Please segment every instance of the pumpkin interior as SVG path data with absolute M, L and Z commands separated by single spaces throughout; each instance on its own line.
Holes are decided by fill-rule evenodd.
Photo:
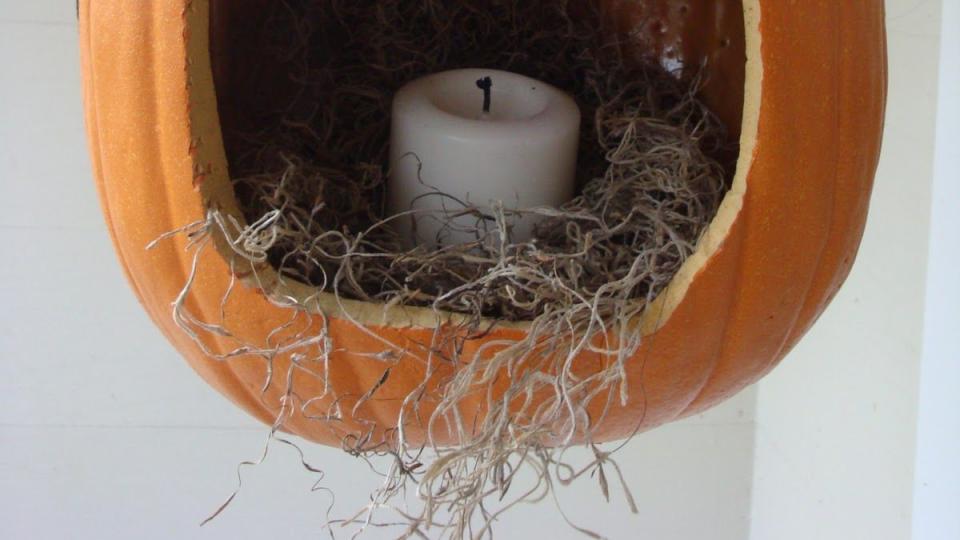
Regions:
M 747 129 L 748 140 L 745 145 L 743 136 L 745 95 L 749 94 L 746 54 L 748 43 L 744 29 L 745 13 L 743 0 L 720 0 L 696 2 L 679 2 L 668 0 L 638 3 L 619 0 L 601 0 L 615 30 L 638 36 L 636 57 L 658 57 L 663 65 L 695 68 L 706 65 L 708 78 L 700 96 L 725 124 L 732 138 L 741 140 L 741 153 L 732 187 L 694 255 L 686 262 L 669 286 L 650 307 L 661 304 L 656 321 L 644 321 L 644 329 L 651 331 L 664 321 L 683 295 L 690 280 L 725 236 L 726 228 L 738 211 L 745 187 L 743 183 L 745 164 L 743 148 L 750 146 L 751 129 Z M 288 100 L 294 91 L 282 66 L 274 65 L 258 47 L 255 37 L 272 0 L 250 0 L 242 2 L 212 0 L 210 4 L 209 49 L 219 116 L 219 126 L 226 154 L 230 155 L 232 144 L 228 134 L 256 129 L 249 119 Z M 400 306 L 384 311 L 381 306 L 367 305 L 363 302 L 325 299 L 329 295 L 321 294 L 318 308 L 329 313 L 347 309 L 355 319 L 365 323 L 435 325 L 436 315 L 432 310 Z M 258 268 L 259 283 L 268 293 L 303 298 L 314 297 L 316 290 L 291 280 L 276 281 L 271 268 Z M 241 218 L 228 176 L 204 183 L 202 190 L 209 201 Z M 264 282 L 264 275 L 274 278 Z

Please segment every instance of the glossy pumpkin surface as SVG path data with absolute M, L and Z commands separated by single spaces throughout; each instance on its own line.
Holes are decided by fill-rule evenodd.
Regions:
M 714 75 L 705 91 L 705 98 L 740 135 L 740 153 L 733 185 L 696 252 L 639 321 L 645 335 L 640 349 L 627 364 L 632 399 L 606 416 L 599 438 L 615 439 L 701 411 L 742 390 L 772 369 L 812 325 L 848 275 L 862 234 L 880 146 L 886 91 L 886 58 L 882 0 L 838 1 L 729 0 L 712 2 L 650 2 L 641 14 L 634 3 L 611 1 L 614 14 L 625 26 L 655 20 L 649 44 L 662 54 L 690 62 L 707 59 Z M 175 237 L 148 251 L 146 245 L 170 230 L 204 219 L 210 206 L 240 217 L 230 185 L 220 126 L 217 92 L 228 96 L 227 88 L 214 89 L 213 55 L 221 85 L 229 79 L 229 61 L 216 61 L 231 44 L 218 38 L 224 25 L 247 24 L 258 3 L 199 0 L 80 0 L 83 79 L 90 150 L 104 215 L 129 282 L 154 322 L 207 382 L 262 421 L 273 423 L 290 384 L 296 396 L 322 395 L 322 382 L 303 373 L 277 378 L 264 390 L 268 363 L 257 357 L 213 358 L 245 344 L 273 344 L 325 328 L 335 346 L 328 376 L 349 405 L 384 377 L 383 362 L 376 357 L 391 346 L 414 352 L 446 322 L 425 309 L 380 306 L 317 295 L 313 314 L 278 305 L 278 297 L 306 298 L 316 293 L 301 284 L 279 283 L 271 269 L 232 261 L 222 238 L 202 252 L 186 307 L 200 318 L 218 321 L 222 308 L 232 335 L 203 337 L 204 350 L 172 322 L 171 308 L 195 264 L 186 236 Z M 374 419 L 381 427 L 395 425 L 401 400 L 423 379 L 423 367 L 412 359 L 401 359 L 374 398 L 336 423 L 316 421 L 332 404 L 321 400 L 287 414 L 282 428 L 318 442 L 337 445 L 367 428 L 358 418 Z M 464 357 L 488 340 L 520 338 L 525 330 L 517 323 L 465 344 Z M 273 374 L 289 373 L 289 353 L 270 357 Z M 220 300 L 236 275 L 241 280 L 224 306 Z M 679 4 L 690 5 L 679 15 L 670 10 Z

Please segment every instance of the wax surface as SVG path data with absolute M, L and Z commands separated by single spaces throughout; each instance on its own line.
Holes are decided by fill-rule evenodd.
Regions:
M 477 227 L 494 227 L 494 222 L 477 213 L 463 216 L 465 207 L 475 207 L 488 216 L 499 201 L 508 210 L 560 205 L 573 197 L 580 123 L 580 110 L 569 95 L 545 83 L 514 73 L 482 69 L 465 69 L 439 73 L 419 79 L 403 87 L 394 97 L 391 136 L 391 171 L 388 190 L 390 215 L 411 211 L 410 215 L 397 218 L 394 224 L 410 244 L 444 245 L 477 240 Z M 528 240 L 536 220 L 531 216 L 509 218 L 511 242 Z M 484 111 L 484 91 L 478 87 L 477 81 L 490 76 L 492 83 L 489 112 Z

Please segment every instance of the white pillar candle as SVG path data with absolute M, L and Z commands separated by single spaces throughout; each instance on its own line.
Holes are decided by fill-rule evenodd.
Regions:
M 463 202 L 488 214 L 499 200 L 507 210 L 561 205 L 573 197 L 581 112 L 570 96 L 547 84 L 515 73 L 483 69 L 463 69 L 430 75 L 407 84 L 394 96 L 390 155 L 391 171 L 388 187 L 388 210 L 390 215 L 413 210 L 409 217 L 397 218 L 394 222 L 407 243 L 432 246 L 475 241 L 478 222 L 477 217 L 463 216 L 450 220 L 464 209 Z M 511 242 L 521 242 L 529 239 L 536 220 L 532 216 L 511 219 Z M 486 92 L 479 83 L 488 77 L 490 85 Z M 493 221 L 483 221 L 480 226 L 493 230 Z M 485 112 L 485 94 L 490 109 Z

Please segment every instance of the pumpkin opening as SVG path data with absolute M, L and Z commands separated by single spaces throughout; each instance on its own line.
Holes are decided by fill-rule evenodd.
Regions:
M 565 35 L 562 25 L 596 16 L 594 34 L 603 34 L 604 44 L 616 42 L 617 54 L 633 66 L 615 75 L 647 78 L 659 107 L 682 96 L 690 84 L 697 84 L 700 97 L 726 128 L 726 147 L 709 155 L 724 165 L 722 190 L 729 187 L 735 167 L 744 96 L 745 44 L 740 0 L 695 4 L 668 2 L 639 3 L 544 0 L 517 4 L 525 8 L 495 8 L 484 2 L 410 1 L 400 0 L 344 3 L 336 0 L 299 0 L 295 2 L 211 2 L 210 51 L 223 139 L 239 210 L 247 223 L 255 222 L 276 207 L 276 201 L 260 204 L 272 196 L 292 159 L 301 170 L 319 164 L 299 179 L 322 177 L 336 189 L 299 190 L 304 219 L 322 195 L 326 207 L 336 207 L 336 219 L 318 228 L 362 230 L 372 222 L 368 215 L 383 212 L 376 189 L 345 187 L 349 175 L 356 184 L 384 182 L 383 142 L 389 125 L 389 100 L 399 83 L 411 78 L 410 70 L 391 73 L 392 66 L 414 59 L 425 72 L 475 65 L 512 68 L 570 91 L 585 85 L 583 65 L 562 65 L 571 60 L 556 51 Z M 405 304 L 402 315 L 391 313 L 380 319 L 415 324 L 434 317 L 409 306 L 429 304 L 442 290 L 423 289 L 443 277 L 441 272 L 395 295 L 398 284 L 387 293 L 374 290 L 381 275 L 373 273 L 374 282 L 338 288 L 338 311 L 346 303 L 362 311 L 372 311 L 348 301 L 353 298 L 376 304 Z M 283 289 L 293 289 L 297 297 L 313 296 L 315 286 L 329 285 L 334 271 L 299 270 L 303 262 L 289 257 L 290 246 L 270 251 L 272 269 L 285 265 Z M 705 206 L 700 215 L 679 214 L 675 219 L 703 221 L 680 235 L 693 247 L 717 208 L 718 198 L 706 200 L 678 200 L 678 207 Z M 634 295 L 646 303 L 664 288 L 690 253 L 678 248 L 676 258 L 662 273 L 635 287 Z M 603 150 L 581 143 L 579 183 L 603 174 Z M 518 310 L 508 313 L 485 304 L 463 310 L 501 320 L 529 321 L 537 312 Z M 300 139 L 278 150 L 264 143 L 263 134 L 272 139 L 279 124 L 302 125 L 302 129 L 285 130 Z M 455 34 L 479 34 L 475 43 L 445 36 L 433 17 L 447 18 Z M 397 34 L 361 53 L 353 53 L 379 35 Z M 586 39 L 572 47 L 578 55 L 598 42 Z M 519 51 L 532 57 L 503 67 L 504 59 L 516 57 Z M 544 33 L 546 39 L 514 38 L 517 33 Z M 653 199 L 676 197 L 677 193 L 655 191 Z M 589 138 L 596 129 L 588 117 L 584 129 Z M 367 207 L 357 209 L 351 200 L 372 200 Z M 373 75 L 355 73 L 358 68 L 385 72 Z M 590 104 L 584 114 L 592 117 L 598 105 Z M 453 301 L 439 309 L 459 311 Z M 414 54 L 442 56 L 424 61 Z M 601 273 L 597 283 L 616 279 Z M 409 274 L 416 264 L 402 268 L 400 275 Z M 560 5 L 566 12 L 565 18 L 554 13 Z M 678 113 L 689 117 L 695 106 Z M 332 135 L 338 144 L 325 148 Z M 458 50 L 477 49 L 457 56 Z M 709 170 L 710 163 L 694 163 Z M 383 166 L 373 173 L 370 164 Z M 706 139 L 715 135 L 696 133 Z M 421 48 L 408 55 L 406 49 Z M 337 59 L 352 56 L 341 64 Z

